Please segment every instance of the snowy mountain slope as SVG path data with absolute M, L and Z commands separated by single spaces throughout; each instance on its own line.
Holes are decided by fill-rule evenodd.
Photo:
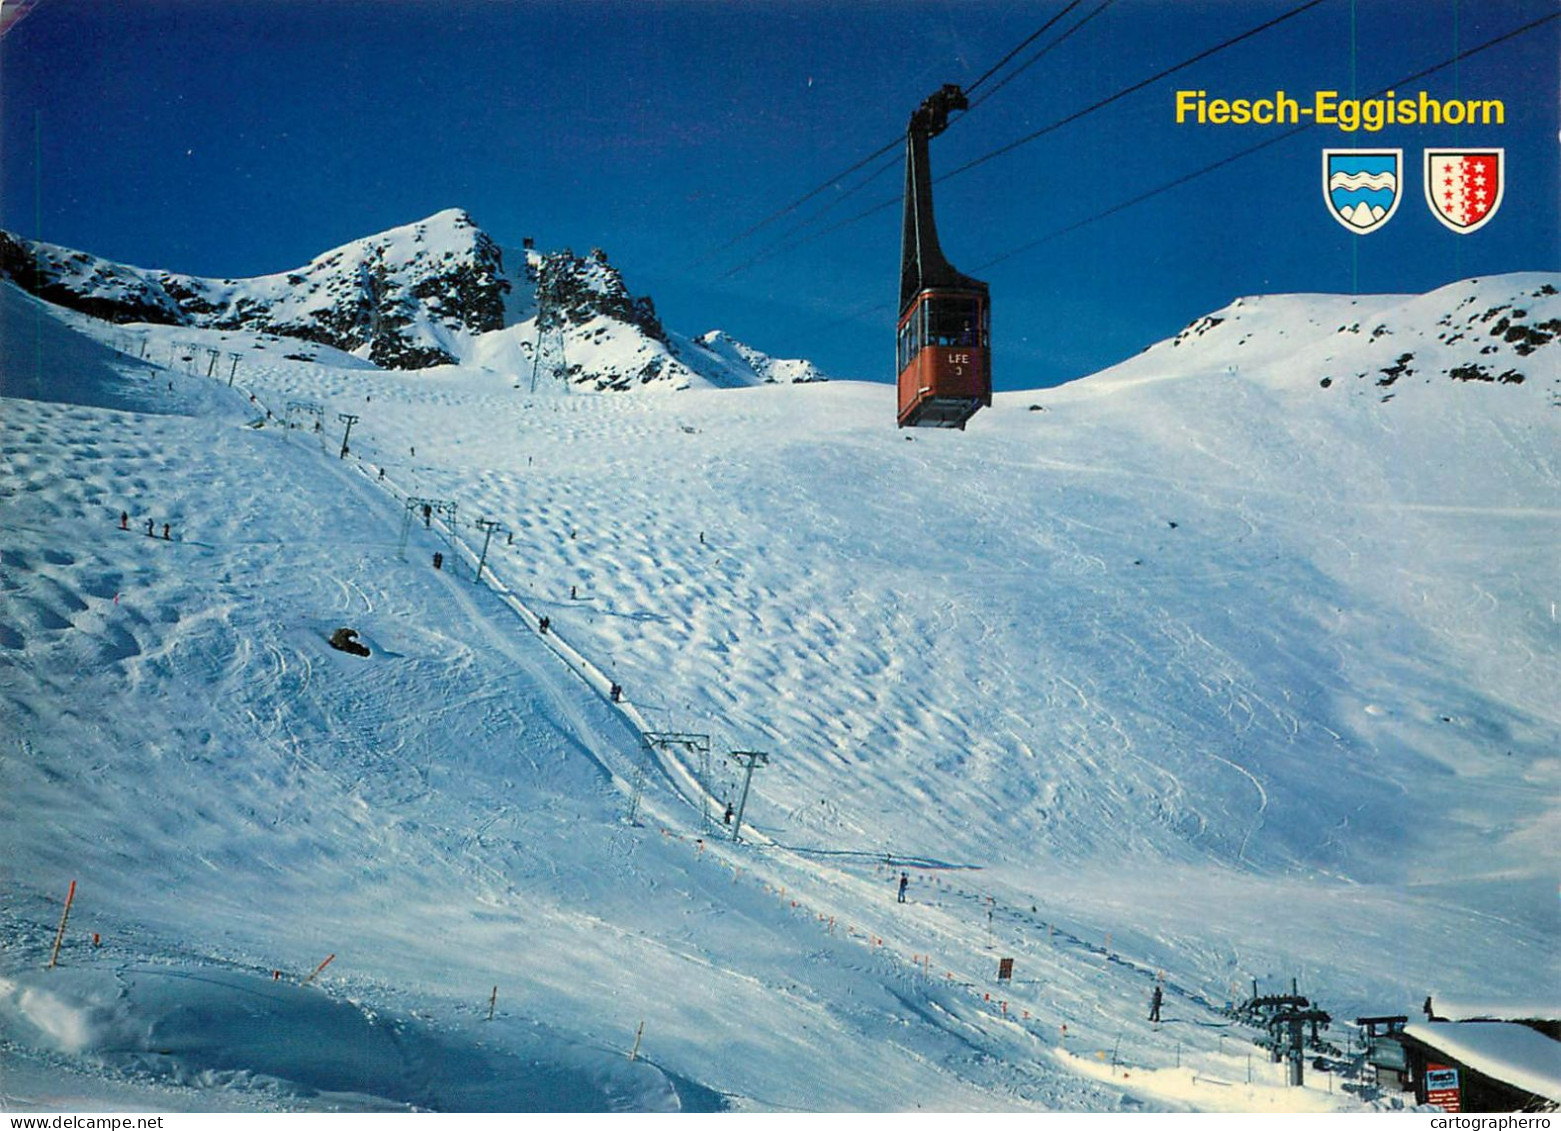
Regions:
M 679 388 L 823 379 L 809 363 L 774 359 L 739 342 L 717 351 L 666 331 L 647 296 L 634 296 L 600 248 L 582 258 L 567 250 L 502 249 L 461 209 L 448 209 L 426 219 L 331 249 L 297 270 L 249 279 L 211 279 L 121 265 L 89 254 L 0 232 L 0 276 L 58 305 L 107 320 L 263 332 L 332 347 L 390 369 L 419 369 L 462 363 L 509 373 L 530 387 L 542 311 L 545 328 L 559 328 L 569 384 L 604 392 L 650 386 Z
M 453 351 L 461 336 L 502 328 L 508 281 L 497 245 L 460 210 L 446 210 L 426 220 L 332 249 L 297 270 L 245 280 L 216 280 L 112 264 L 80 252 L 7 236 L 0 240 L 0 261 L 5 275 L 48 300 L 115 321 L 147 321 L 224 329 L 248 329 L 301 338 L 358 353 L 379 365 L 413 368 L 456 360 Z
M 826 379 L 816 366 L 804 359 L 776 359 L 758 351 L 720 330 L 712 330 L 696 339 L 697 346 L 723 360 L 727 365 L 735 368 L 741 373 L 753 375 L 743 384 L 764 383 L 806 383 Z
M 855 383 L 695 391 L 673 398 L 533 395 L 481 368 L 440 370 L 439 380 L 247 350 L 235 387 L 161 364 L 169 338 L 236 349 L 235 334 L 146 327 L 149 359 L 110 360 L 81 338 L 124 335 L 0 288 L 9 344 L 30 327 L 35 347 L 5 354 L 5 706 L 4 827 L 30 832 L 9 849 L 0 1020 L 12 1107 L 61 1090 L 140 1095 L 159 1106 L 505 1106 L 806 1108 L 1304 1108 L 1357 1101 L 1242 1081 L 1246 1056 L 1212 1006 L 1292 975 L 1338 1017 L 1406 1008 L 1430 990 L 1498 995 L 1554 976 L 1557 681 L 1554 348 L 1507 332 L 1556 318 L 1550 278 L 1514 276 L 1418 299 L 1359 300 L 1388 330 L 1339 335 L 1336 299 L 1246 300 L 1219 324 L 1065 389 L 1004 397 L 963 436 L 895 432 L 889 390 Z M 311 1074 L 290 1048 L 180 1028 L 180 1005 L 264 994 L 273 968 L 295 983 L 336 952 L 312 988 L 345 1012 L 280 988 L 265 1013 L 291 1033 L 362 1032 L 363 1059 Z M 745 813 L 750 845 L 699 834 L 741 786 L 727 749 L 768 750 Z M 559 1088 L 472 1093 L 468 1078 L 506 1055 L 546 1059 Z M 40 971 L 69 879 L 83 884 L 61 971 Z M 712 759 L 678 745 L 641 757 L 635 727 L 711 734 Z M 1385 388 L 1358 377 L 1402 340 L 1425 366 Z M 406 518 L 405 495 L 456 502 L 455 539 Z M 372 1050 L 385 1027 L 397 1035 L 414 1086 L 389 1086 Z M 1523 383 L 1437 377 L 1473 361 L 1526 369 Z M 482 516 L 500 520 L 484 587 L 472 584 Z M 341 624 L 357 627 L 375 655 L 360 661 L 323 644 Z M 325 435 L 276 425 L 303 401 L 324 405 Z M 1156 972 L 1164 972 L 1171 1026 L 1141 1020 Z M 339 411 L 357 414 L 349 460 L 337 459 Z M 997 955 L 1017 955 L 1020 983 L 991 981 Z M 624 1068 L 640 1019 L 650 1067 Z M 174 527 L 169 542 L 137 533 L 146 516 Z M 48 395 L 116 383 L 116 399 Z M 892 898 L 899 868 L 914 877 L 907 906 Z M 1476 348 L 1436 337 L 1487 326 Z
M 983 1093 L 891 1046 L 877 1048 L 874 1075 L 790 1079 L 800 1055 L 821 1064 L 848 1055 L 854 1024 L 828 1026 L 788 1061 L 729 1073 L 705 1046 L 734 1009 L 801 1033 L 822 1007 L 813 994 L 786 991 L 774 954 L 807 954 L 822 974 L 890 1004 L 874 978 L 829 973 L 839 962 L 812 922 L 771 911 L 775 898 L 622 817 L 635 740 L 599 694 L 549 662 L 546 649 L 471 581 L 426 568 L 429 538 L 412 537 L 417 567 L 396 557 L 398 509 L 302 431 L 248 427 L 254 411 L 237 395 L 215 417 L 196 413 L 206 380 L 176 375 L 163 415 L 106 413 L 37 401 L 7 401 L 6 732 L 7 877 L 4 1006 L 8 1097 L 27 1101 L 16 1071 L 54 1095 L 85 1071 L 89 1085 L 215 1088 L 262 1106 L 706 1107 L 727 1102 L 669 1071 L 623 1061 L 638 1020 L 650 1024 L 644 1057 L 681 1046 L 675 1058 L 770 1102 L 835 1108 L 873 1106 L 887 1079 L 959 1107 L 982 1103 Z M 34 981 L 47 943 L 34 867 L 82 876 L 76 919 L 105 941 L 101 952 L 73 937 L 64 978 Z M 291 989 L 268 985 L 273 965 L 303 974 L 322 946 L 341 955 L 328 980 L 341 1006 L 323 1018 Z M 237 1041 L 221 1018 L 258 994 L 295 1047 Z M 325 646 L 339 619 L 357 625 L 376 657 L 369 665 Z M 310 1055 L 324 1033 L 368 1044 L 345 1068 Z M 494 981 L 506 994 L 494 1029 L 474 1026 Z M 170 541 L 139 533 L 144 514 L 174 524 Z M 159 1103 L 203 1105 L 199 1094 L 154 1092 Z M 374 1059 L 387 1039 L 400 1049 L 394 1072 Z M 504 1057 L 540 1061 L 546 1072 L 504 1069 Z M 117 530 L 117 504 L 136 512 L 130 531 Z M 440 1024 L 416 1020 L 433 999 Z M 597 759 L 601 750 L 617 759 L 617 778 Z M 470 991 L 464 1016 L 449 1007 Z

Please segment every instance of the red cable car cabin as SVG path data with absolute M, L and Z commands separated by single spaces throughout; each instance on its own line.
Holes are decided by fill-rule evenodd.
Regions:
M 897 350 L 899 426 L 962 427 L 977 410 L 991 404 L 991 387 L 988 295 L 985 289 L 956 289 L 940 288 L 921 291 L 900 317 Z
M 950 111 L 967 109 L 966 97 L 956 85 L 946 85 L 926 100 L 912 116 L 907 130 L 906 169 L 899 318 L 897 341 L 898 426 L 963 428 L 973 414 L 991 403 L 988 284 L 958 272 L 941 253 L 933 215 L 928 141 L 946 128 Z

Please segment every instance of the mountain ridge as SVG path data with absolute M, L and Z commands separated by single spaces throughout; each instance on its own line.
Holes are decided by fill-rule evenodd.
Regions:
M 324 251 L 299 268 L 246 278 L 209 278 L 135 267 L 0 231 L 0 274 L 45 300 L 107 321 L 270 333 L 334 347 L 384 368 L 414 370 L 503 358 L 514 373 L 530 378 L 537 344 L 547 330 L 559 330 L 567 383 L 606 392 L 649 386 L 734 385 L 826 379 L 811 363 L 778 361 L 750 347 L 728 354 L 681 347 L 689 342 L 663 328 L 650 297 L 633 295 L 600 248 L 581 258 L 570 251 L 503 250 L 463 209 L 454 208 Z M 484 342 L 492 334 L 505 335 L 507 343 Z

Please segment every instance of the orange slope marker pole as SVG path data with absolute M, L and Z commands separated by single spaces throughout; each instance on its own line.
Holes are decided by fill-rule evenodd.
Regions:
M 68 920 L 76 889 L 76 881 L 72 879 L 69 889 L 62 916 L 52 948 L 51 958 L 47 968 L 52 969 L 56 967 L 58 954 L 61 948 Z
M 336 956 L 333 952 L 318 966 L 304 982 L 303 985 L 310 985 L 328 964 L 333 961 Z

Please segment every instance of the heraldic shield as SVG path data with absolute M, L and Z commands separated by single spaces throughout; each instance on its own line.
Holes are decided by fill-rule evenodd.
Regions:
M 1481 227 L 1494 217 L 1501 204 L 1504 192 L 1504 149 L 1497 148 L 1455 151 L 1427 149 L 1424 154 L 1426 199 L 1430 209 L 1443 224 L 1455 232 L 1466 234 Z
M 1356 234 L 1364 234 L 1382 227 L 1394 214 L 1401 198 L 1402 149 L 1344 150 L 1324 149 L 1323 154 L 1323 194 L 1331 213 L 1337 221 Z

